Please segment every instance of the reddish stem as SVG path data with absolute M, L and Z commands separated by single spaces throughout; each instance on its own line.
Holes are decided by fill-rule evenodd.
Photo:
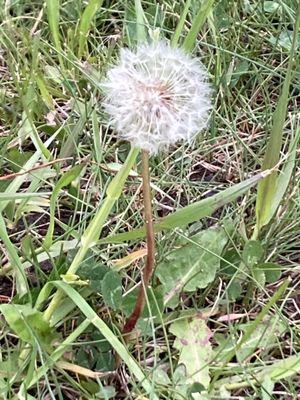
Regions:
M 144 308 L 146 295 L 146 291 L 152 276 L 155 258 L 155 246 L 153 222 L 150 181 L 149 164 L 149 153 L 142 149 L 142 167 L 143 189 L 144 213 L 146 231 L 147 249 L 147 253 L 146 264 L 143 270 L 142 275 L 141 283 L 137 300 L 133 311 L 127 320 L 123 329 L 123 333 L 129 334 L 134 328 Z

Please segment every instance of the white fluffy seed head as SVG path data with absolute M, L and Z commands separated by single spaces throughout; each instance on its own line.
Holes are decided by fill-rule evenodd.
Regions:
M 139 45 L 136 50 L 122 49 L 120 55 L 118 63 L 108 71 L 106 81 L 102 84 L 105 91 L 104 107 L 110 118 L 110 123 L 116 130 L 120 138 L 131 142 L 132 146 L 141 148 L 148 151 L 152 154 L 166 148 L 180 140 L 190 141 L 202 130 L 207 126 L 209 113 L 211 106 L 211 90 L 207 80 L 207 73 L 199 60 L 190 56 L 180 49 L 171 47 L 166 41 L 160 41 L 156 43 Z

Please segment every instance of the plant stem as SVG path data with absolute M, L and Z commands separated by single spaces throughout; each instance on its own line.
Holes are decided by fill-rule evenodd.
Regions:
M 73 260 L 66 274 L 75 274 L 89 249 L 96 244 L 101 233 L 104 224 L 116 201 L 121 195 L 123 187 L 138 154 L 139 150 L 138 148 L 132 148 L 125 162 L 120 170 L 107 187 L 106 196 L 102 206 L 96 214 L 83 234 L 81 238 L 81 246 Z M 50 320 L 53 313 L 59 305 L 64 296 L 63 291 L 57 290 L 48 307 L 44 312 L 44 317 L 46 320 L 51 322 Z
M 142 167 L 143 189 L 144 213 L 146 231 L 147 249 L 147 253 L 146 264 L 143 270 L 140 288 L 135 307 L 132 313 L 126 322 L 122 333 L 129 333 L 134 329 L 135 325 L 143 310 L 145 302 L 146 290 L 152 276 L 155 258 L 155 246 L 153 222 L 150 181 L 149 164 L 149 153 L 142 149 Z

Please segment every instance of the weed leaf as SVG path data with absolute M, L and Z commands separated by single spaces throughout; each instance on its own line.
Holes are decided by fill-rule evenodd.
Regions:
M 173 333 L 176 337 L 173 347 L 180 351 L 178 363 L 185 365 L 187 379 L 187 383 L 191 385 L 199 382 L 204 388 L 207 388 L 210 382 L 209 369 L 209 363 L 211 359 L 212 351 L 210 340 L 212 334 L 206 324 L 205 320 L 199 316 L 193 319 L 180 319 L 171 324 L 170 328 L 170 332 Z

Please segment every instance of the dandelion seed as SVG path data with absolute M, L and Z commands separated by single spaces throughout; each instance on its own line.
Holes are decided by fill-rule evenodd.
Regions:
M 152 154 L 167 148 L 180 140 L 192 141 L 197 134 L 207 126 L 209 113 L 211 106 L 211 90 L 207 80 L 207 73 L 199 60 L 190 56 L 180 49 L 172 48 L 166 41 L 160 41 L 156 43 L 139 45 L 136 50 L 122 49 L 118 63 L 108 71 L 107 78 L 103 85 L 106 92 L 104 106 L 110 117 L 110 123 L 116 130 L 120 138 L 131 142 L 132 146 L 141 148 Z

